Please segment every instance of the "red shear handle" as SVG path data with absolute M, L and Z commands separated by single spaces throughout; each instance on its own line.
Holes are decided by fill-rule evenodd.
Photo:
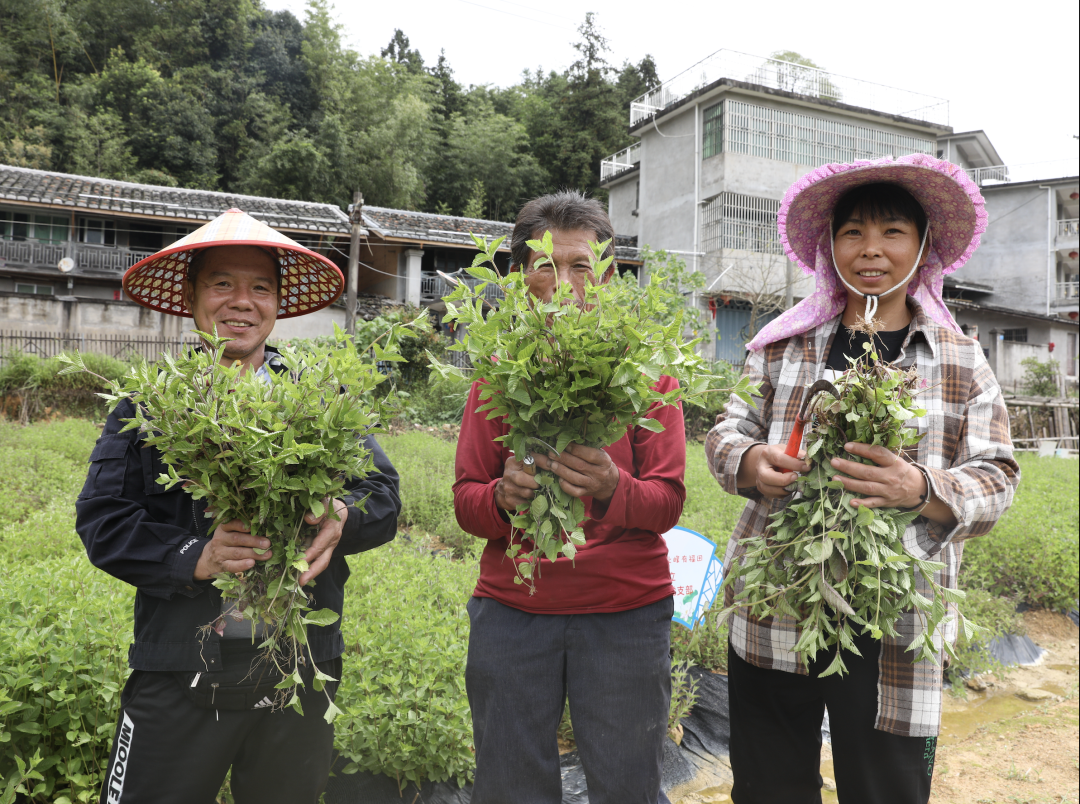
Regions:
M 799 416 L 797 416 L 794 427 L 784 454 L 790 457 L 796 457 L 802 442 L 804 427 L 806 420 Z

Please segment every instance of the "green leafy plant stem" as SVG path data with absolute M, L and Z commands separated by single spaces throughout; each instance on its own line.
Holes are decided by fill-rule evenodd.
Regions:
M 531 275 L 555 271 L 552 233 L 546 231 L 541 239 L 527 241 L 536 255 L 527 277 L 521 269 L 503 276 L 493 269 L 502 238 L 491 242 L 472 236 L 479 251 L 468 272 L 480 282 L 473 288 L 462 282 L 445 300 L 448 309 L 444 321 L 468 325 L 467 338 L 452 348 L 467 352 L 474 367 L 473 378 L 483 381 L 478 411 L 507 421 L 510 433 L 499 438 L 523 463 L 541 446 L 552 457 L 562 454 L 570 443 L 600 449 L 616 443 L 633 426 L 660 433 L 664 426 L 649 414 L 657 408 L 682 402 L 699 406 L 715 377 L 695 350 L 698 340 L 685 340 L 682 313 L 670 314 L 670 299 L 654 276 L 643 290 L 625 281 L 607 281 L 614 257 L 605 255 L 611 242 L 592 243 L 588 269 L 580 266 L 579 298 L 570 282 L 558 282 L 550 300 L 541 299 L 530 292 Z M 573 560 L 585 541 L 586 504 L 563 490 L 556 476 L 547 470 L 535 472 L 540 489 L 527 506 L 511 514 L 507 554 L 512 560 L 516 583 L 527 585 L 533 594 L 544 561 Z M 730 391 L 752 403 L 753 388 L 744 376 Z M 502 301 L 493 309 L 483 294 L 489 284 L 502 290 Z M 461 377 L 461 370 L 432 358 L 432 367 L 443 375 Z M 656 387 L 663 375 L 676 379 L 679 385 L 664 393 Z
M 810 663 L 821 650 L 833 651 L 833 659 L 821 676 L 846 672 L 842 648 L 859 655 L 853 639 L 857 632 L 870 633 L 875 639 L 898 634 L 894 624 L 905 611 L 913 611 L 923 627 L 908 647 L 915 661 L 939 661 L 934 637 L 949 619 L 949 606 L 962 600 L 965 593 L 937 584 L 933 573 L 945 565 L 913 556 L 902 542 L 907 527 L 920 514 L 896 509 L 873 509 L 852 503 L 859 497 L 845 490 L 830 462 L 835 456 L 862 463 L 870 462 L 846 452 L 844 445 L 851 442 L 882 446 L 899 454 L 922 438 L 905 423 L 926 413 L 914 405 L 919 379 L 915 371 L 901 371 L 883 363 L 867 344 L 867 353 L 855 360 L 837 382 L 838 396 L 823 394 L 813 402 L 813 419 L 806 438 L 809 472 L 798 479 L 796 496 L 773 515 L 764 533 L 744 540 L 745 552 L 726 577 L 723 588 L 737 589 L 730 611 L 743 607 L 754 617 L 785 616 L 795 619 L 801 633 L 793 651 Z M 970 641 L 980 629 L 962 617 L 964 637 Z M 942 638 L 942 650 L 954 657 L 954 646 Z

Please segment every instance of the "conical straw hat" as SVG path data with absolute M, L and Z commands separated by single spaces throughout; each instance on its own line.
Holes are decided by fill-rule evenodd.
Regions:
M 250 245 L 263 248 L 275 256 L 280 266 L 280 305 L 277 318 L 281 319 L 307 314 L 328 306 L 338 298 L 344 289 L 344 278 L 339 268 L 327 258 L 302 246 L 291 239 L 234 207 L 170 246 L 136 263 L 124 274 L 123 287 L 128 296 L 141 305 L 167 314 L 188 317 L 192 316 L 183 299 L 183 284 L 192 258 L 197 250 L 226 245 Z

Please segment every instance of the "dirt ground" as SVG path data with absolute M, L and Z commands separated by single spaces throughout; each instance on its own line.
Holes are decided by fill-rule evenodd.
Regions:
M 1038 610 L 1024 615 L 1029 637 L 1048 651 L 1038 666 L 1013 668 L 1001 678 L 987 676 L 976 679 L 956 694 L 946 694 L 930 804 L 1080 804 L 1080 731 L 1078 715 L 1078 629 L 1063 615 Z M 726 785 L 699 790 L 673 800 L 673 804 L 717 804 L 730 801 L 730 788 Z M 831 746 L 823 746 L 821 772 L 826 784 L 822 797 L 824 804 L 838 801 L 835 790 Z
M 985 677 L 986 690 L 966 690 L 966 699 L 949 695 L 946 699 L 931 804 L 1030 804 L 1080 802 L 1080 731 L 1078 715 L 1078 629 L 1065 616 L 1039 610 L 1024 615 L 1029 637 L 1049 652 L 1037 666 L 1014 668 L 1003 678 Z

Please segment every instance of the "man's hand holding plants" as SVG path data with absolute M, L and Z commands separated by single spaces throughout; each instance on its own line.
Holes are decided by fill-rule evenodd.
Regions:
M 247 527 L 239 520 L 234 519 L 217 527 L 212 538 L 205 546 L 197 564 L 193 578 L 198 581 L 205 581 L 220 573 L 229 572 L 238 574 L 254 567 L 258 561 L 265 561 L 272 557 L 271 544 L 268 539 L 250 533 Z
M 532 453 L 539 469 L 550 471 L 558 478 L 560 487 L 569 495 L 576 498 L 592 497 L 595 502 L 606 503 L 613 497 L 620 478 L 620 472 L 603 449 L 593 448 L 570 442 L 561 454 L 552 453 L 548 454 Z
M 304 518 L 306 524 L 319 526 L 319 530 L 304 555 L 309 567 L 298 579 L 298 584 L 302 587 L 315 578 L 326 569 L 341 538 L 344 525 L 349 515 L 349 506 L 340 499 L 334 499 L 334 509 L 338 519 L 329 518 L 325 513 L 319 518 L 309 511 Z

